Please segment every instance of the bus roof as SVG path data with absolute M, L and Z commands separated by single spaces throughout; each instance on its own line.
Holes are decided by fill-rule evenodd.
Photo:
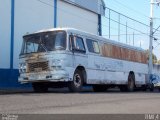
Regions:
M 87 32 L 73 28 L 52 28 L 50 29 L 45 29 L 38 31 L 32 34 L 34 34 L 39 33 L 52 31 L 63 30 L 67 32 L 68 32 L 81 35 L 84 36 L 86 36 L 91 39 L 91 38 L 99 40 L 105 42 L 118 46 L 120 46 L 124 48 L 135 49 L 133 50 L 143 51 L 144 53 L 145 50 L 139 47 L 137 47 L 126 44 L 118 42 L 117 41 L 108 39 L 101 36 L 100 36 Z

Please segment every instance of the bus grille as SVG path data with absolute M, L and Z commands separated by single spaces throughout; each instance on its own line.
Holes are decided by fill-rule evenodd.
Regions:
M 49 70 L 48 61 L 44 62 L 40 62 L 32 63 L 28 63 L 28 72 L 38 72 L 45 71 Z

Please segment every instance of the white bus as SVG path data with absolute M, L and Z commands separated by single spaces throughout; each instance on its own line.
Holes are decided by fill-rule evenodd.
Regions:
M 69 87 L 69 90 L 73 92 L 77 92 L 81 91 L 83 85 L 92 85 L 94 91 L 104 91 L 108 88 L 118 86 L 121 91 L 134 91 L 135 88 L 145 86 L 147 81 L 148 71 L 147 57 L 145 52 L 143 49 L 135 47 L 120 43 L 95 35 L 85 32 L 81 31 L 71 28 L 58 28 L 54 29 L 41 30 L 35 33 L 23 36 L 23 44 L 20 56 L 19 71 L 20 71 L 19 82 L 24 83 L 32 83 L 34 91 L 39 92 L 43 92 L 47 91 L 49 87 Z

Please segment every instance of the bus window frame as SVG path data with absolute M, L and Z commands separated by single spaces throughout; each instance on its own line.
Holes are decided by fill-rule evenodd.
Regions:
M 100 47 L 99 42 L 90 38 L 86 38 L 86 43 L 88 51 L 88 52 L 98 54 L 100 54 Z M 99 52 L 91 51 L 89 49 L 87 41 L 89 40 L 93 42 L 96 42 L 97 43 Z M 92 43 L 93 49 L 94 51 L 94 45 Z
M 76 52 L 81 53 L 86 53 L 86 47 L 85 46 L 83 37 L 81 37 L 77 35 L 69 35 L 69 47 L 70 51 L 74 52 L 72 53 Z M 84 50 L 78 49 L 75 47 L 75 40 L 76 38 L 80 38 L 82 41 L 82 45 L 83 43 Z

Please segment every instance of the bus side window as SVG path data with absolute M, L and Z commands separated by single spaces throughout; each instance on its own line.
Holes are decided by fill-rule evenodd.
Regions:
M 94 41 L 93 43 L 94 49 L 95 54 L 96 53 L 100 53 L 98 42 Z
M 70 35 L 70 40 L 69 38 L 70 42 L 70 50 L 74 51 L 85 52 L 85 48 L 83 40 L 83 38 L 76 36 Z
M 86 41 L 89 53 L 90 52 L 99 54 L 100 52 L 98 42 L 90 39 L 86 39 Z

